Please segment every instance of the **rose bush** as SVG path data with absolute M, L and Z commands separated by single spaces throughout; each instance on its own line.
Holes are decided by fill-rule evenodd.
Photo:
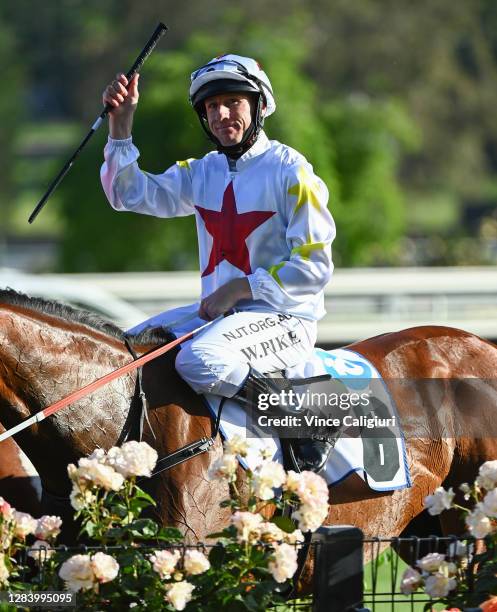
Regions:
M 152 519 L 142 517 L 142 512 L 155 502 L 137 486 L 137 478 L 150 475 L 157 461 L 157 453 L 145 443 L 129 442 L 105 452 L 101 448 L 67 468 L 72 485 L 70 500 L 80 523 L 86 549 L 73 554 L 55 546 L 62 525 L 60 517 L 44 516 L 37 520 L 25 513 L 18 512 L 0 497 L 0 588 L 12 590 L 71 590 L 77 593 L 78 608 L 88 610 L 192 610 L 203 612 L 232 608 L 263 611 L 276 602 L 284 609 L 284 599 L 281 593 L 297 569 L 297 551 L 304 539 L 302 531 L 313 531 L 323 522 L 328 512 L 328 490 L 323 478 L 311 473 L 286 473 L 280 465 L 269 460 L 266 453 L 262 451 L 260 463 L 253 472 L 247 471 L 248 493 L 241 497 L 236 486 L 237 456 L 246 456 L 248 449 L 247 441 L 236 436 L 226 443 L 224 455 L 212 463 L 209 478 L 223 481 L 231 494 L 221 505 L 230 511 L 229 525 L 222 531 L 211 535 L 213 544 L 187 548 L 182 541 L 182 535 L 176 528 L 160 527 Z M 289 507 L 293 519 L 280 517 L 267 518 L 270 505 L 278 508 Z
M 478 475 L 473 485 L 462 483 L 459 488 L 464 500 L 469 503 L 469 508 L 454 502 L 455 494 L 452 488 L 446 490 L 439 486 L 433 493 L 425 498 L 425 506 L 429 513 L 434 516 L 451 509 L 456 509 L 462 512 L 467 530 L 467 537 L 450 545 L 447 554 L 431 553 L 417 561 L 416 568 L 408 567 L 401 578 L 401 591 L 408 596 L 422 588 L 431 598 L 456 610 L 479 606 L 484 611 L 497 610 L 497 536 L 497 460 L 486 462 L 480 466 Z M 485 540 L 478 544 L 477 540 Z

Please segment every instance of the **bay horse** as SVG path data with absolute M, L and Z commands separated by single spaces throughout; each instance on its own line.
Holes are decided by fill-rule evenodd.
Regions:
M 493 379 L 497 372 L 497 347 L 475 335 L 448 327 L 424 326 L 378 336 L 348 346 L 372 362 L 383 377 L 396 403 L 406 436 L 407 452 L 413 487 L 391 492 L 374 492 L 354 473 L 330 490 L 330 511 L 327 524 L 351 524 L 362 529 L 367 536 L 399 536 L 422 514 L 424 497 L 440 485 L 455 487 L 463 481 L 472 481 L 480 464 L 497 456 L 497 440 L 490 435 L 497 420 L 497 383 Z M 27 297 L 10 290 L 0 290 L 0 420 L 5 427 L 10 427 L 75 390 L 128 362 L 131 358 L 124 344 L 122 331 L 93 315 L 53 302 Z M 44 490 L 50 499 L 67 497 L 70 487 L 65 466 L 99 447 L 106 449 L 121 442 L 133 419 L 136 376 L 128 374 L 17 436 L 17 441 L 28 455 L 39 473 Z M 187 541 L 201 541 L 227 523 L 227 510 L 218 506 L 229 492 L 224 484 L 207 480 L 208 465 L 222 452 L 221 440 L 217 439 L 213 449 L 153 478 L 149 483 L 157 503 L 156 514 L 160 523 L 178 526 L 185 533 Z M 149 404 L 150 428 L 145 426 L 144 437 L 162 456 L 213 432 L 213 423 L 201 399 L 175 373 L 173 353 L 167 353 L 143 368 L 143 385 Z M 137 337 L 134 342 L 135 351 L 140 355 L 162 341 L 160 336 Z M 472 434 L 477 406 L 481 430 L 490 436 Z M 454 524 L 444 514 L 443 532 L 454 532 Z M 437 382 L 435 386 L 419 385 L 425 379 Z M 243 486 L 244 474 L 240 467 L 238 478 Z
M 35 516 L 41 515 L 41 481 L 34 467 L 27 457 L 14 440 L 11 438 L 0 443 L 0 496 L 9 501 L 10 504 L 20 511 L 27 512 Z M 0 424 L 0 434 L 6 430 Z

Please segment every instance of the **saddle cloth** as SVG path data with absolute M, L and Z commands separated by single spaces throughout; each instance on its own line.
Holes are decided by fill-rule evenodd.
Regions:
M 349 392 L 358 394 L 368 389 L 378 401 L 377 405 L 381 406 L 381 415 L 363 414 L 360 428 L 356 426 L 344 431 L 335 446 L 325 467 L 321 473 L 329 485 L 336 485 L 354 471 L 366 481 L 370 488 L 376 491 L 387 491 L 411 487 L 411 481 L 403 435 L 401 431 L 395 404 L 378 371 L 365 357 L 351 350 L 339 349 L 328 351 L 316 348 L 310 360 L 286 371 L 287 378 L 308 378 L 329 373 L 333 379 L 338 379 Z M 220 423 L 220 431 L 226 440 L 237 434 L 242 437 L 247 437 L 247 416 L 244 409 L 233 400 L 228 399 L 224 402 Z M 268 437 L 250 437 L 251 449 L 246 459 L 238 458 L 245 468 L 253 469 L 261 459 L 259 453 L 262 448 L 270 449 L 274 461 L 283 462 L 281 446 L 278 436 L 272 434 Z M 394 426 L 376 428 L 363 425 L 365 416 L 376 416 L 387 417 Z M 213 395 L 205 395 L 206 402 L 214 418 L 217 416 L 221 398 Z M 357 431 L 362 431 L 361 435 L 357 435 Z M 349 414 L 351 418 L 358 415 Z

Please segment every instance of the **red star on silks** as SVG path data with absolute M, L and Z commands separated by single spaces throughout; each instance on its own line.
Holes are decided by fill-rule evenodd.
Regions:
M 195 206 L 204 221 L 206 229 L 213 239 L 213 243 L 207 267 L 202 273 L 202 278 L 212 273 L 217 265 L 225 260 L 241 270 L 246 274 L 251 274 L 250 258 L 245 240 L 257 227 L 273 216 L 276 212 L 254 211 L 243 213 L 237 212 L 232 180 L 224 191 L 222 207 L 220 211 L 216 211 Z

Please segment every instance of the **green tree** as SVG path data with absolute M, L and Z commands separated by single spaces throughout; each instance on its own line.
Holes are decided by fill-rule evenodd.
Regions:
M 105 138 L 99 135 L 80 159 L 77 170 L 68 178 L 61 188 L 62 210 L 66 228 L 63 239 L 61 267 L 66 270 L 78 271 L 97 270 L 103 271 L 156 270 L 194 268 L 197 260 L 194 217 L 165 220 L 131 213 L 117 213 L 111 209 L 101 188 L 98 173 Z M 195 59 L 185 51 L 157 53 L 149 59 L 140 81 L 141 99 L 136 113 L 133 134 L 134 141 L 143 153 L 139 164 L 150 172 L 159 173 L 176 161 L 198 156 L 206 152 L 205 140 L 187 101 L 188 76 L 195 66 Z
M 63 211 L 67 229 L 64 235 L 61 267 L 71 270 L 96 270 L 175 269 L 196 267 L 197 254 L 194 217 L 166 221 L 127 213 L 117 214 L 109 208 L 97 179 L 94 160 L 100 157 L 101 138 L 91 145 L 78 169 L 77 175 L 69 177 L 61 189 L 64 202 Z M 191 37 L 183 49 L 165 53 L 158 52 L 150 59 L 140 83 L 142 95 L 135 118 L 134 139 L 142 152 L 141 166 L 152 172 L 161 172 L 176 160 L 203 155 L 211 147 L 206 141 L 195 114 L 187 102 L 188 75 L 220 49 L 234 48 L 235 44 L 227 35 L 224 41 L 203 35 Z M 230 28 L 230 36 L 244 41 L 236 47 L 239 53 L 253 54 L 260 58 L 273 78 L 279 110 L 267 123 L 268 133 L 306 153 L 320 175 L 329 183 L 333 177 L 332 145 L 320 123 L 315 90 L 311 81 L 304 76 L 301 66 L 305 53 L 295 48 L 289 24 L 283 27 L 280 35 L 274 37 L 274 44 L 268 46 L 268 29 L 244 25 L 243 37 L 237 27 Z M 240 24 L 240 16 L 234 12 L 230 17 Z M 296 114 L 303 118 L 294 122 Z
M 134 139 L 142 153 L 140 166 L 152 172 L 161 172 L 176 160 L 203 155 L 210 148 L 187 101 L 188 76 L 192 70 L 213 55 L 213 50 L 235 48 L 240 53 L 258 57 L 271 77 L 277 101 L 277 113 L 268 119 L 266 127 L 269 137 L 278 139 L 304 153 L 331 190 L 330 208 L 337 221 L 338 237 L 335 251 L 337 261 L 344 265 L 384 262 L 388 260 L 403 231 L 403 204 L 396 174 L 402 148 L 414 140 L 411 127 L 399 104 L 355 104 L 348 101 L 331 104 L 320 96 L 314 83 L 305 73 L 303 66 L 309 60 L 311 49 L 304 44 L 295 45 L 295 41 L 310 24 L 306 24 L 305 15 L 290 19 L 269 31 L 266 26 L 241 23 L 240 13 L 230 13 L 231 25 L 223 43 L 204 35 L 193 36 L 183 48 L 174 52 L 157 53 L 149 60 L 140 83 L 142 95 L 135 118 Z M 107 204 L 98 181 L 95 160 L 101 156 L 102 141 L 100 137 L 85 154 L 77 170 L 62 187 L 63 211 L 67 229 L 64 234 L 62 268 L 72 270 L 119 270 L 196 268 L 197 258 L 194 218 L 190 217 L 164 221 L 130 213 L 115 214 Z M 234 38 L 243 42 L 235 47 Z
M 403 153 L 418 146 L 417 132 L 402 105 L 393 101 L 375 102 L 364 96 L 353 97 L 326 104 L 322 112 L 325 127 L 333 140 L 336 154 L 335 169 L 340 191 L 335 213 L 338 230 L 334 252 L 337 263 L 349 266 L 360 265 L 382 265 L 395 263 L 400 245 L 400 240 L 405 234 L 405 210 L 404 197 L 399 183 L 398 172 Z
M 2 82 L 3 80 L 2 94 L 0 98 L 0 114 L 2 118 L 2 127 L 0 131 L 0 257 L 2 249 L 2 244 L 9 232 L 9 226 L 10 212 L 14 203 L 15 184 L 14 169 L 16 140 L 22 116 L 20 101 L 24 97 L 23 84 L 23 74 L 19 61 L 13 35 L 11 30 L 0 17 L 0 57 L 2 61 L 3 71 Z

